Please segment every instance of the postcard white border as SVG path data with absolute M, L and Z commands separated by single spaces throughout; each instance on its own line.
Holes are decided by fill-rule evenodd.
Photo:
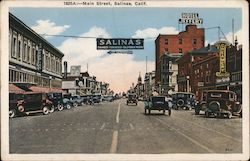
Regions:
M 8 78 L 9 60 L 8 62 L 9 56 L 8 40 L 9 26 L 8 20 L 9 14 L 9 7 L 52 7 L 50 8 L 58 7 L 68 8 L 69 7 L 81 7 L 79 6 L 65 6 L 64 2 L 70 0 L 60 1 L 46 1 L 1 1 L 1 34 L 0 40 L 1 48 L 1 58 L 0 56 L 1 64 L 1 112 L 1 160 L 249 160 L 249 107 L 249 89 L 249 41 L 248 37 L 249 33 L 249 24 L 248 20 L 249 16 L 247 1 L 237 0 L 204 1 L 200 0 L 188 1 L 147 1 L 147 6 L 142 7 L 188 7 L 211 8 L 209 7 L 218 8 L 242 8 L 242 30 L 244 34 L 243 53 L 243 57 L 242 61 L 243 65 L 243 78 L 242 83 L 244 87 L 242 92 L 243 96 L 243 113 L 243 153 L 235 154 L 192 154 L 194 153 L 186 154 L 112 154 L 9 154 L 9 126 L 8 109 L 5 107 L 8 107 Z M 85 7 L 93 7 L 94 6 L 84 6 Z M 110 6 L 113 7 L 119 7 L 117 6 Z M 122 2 L 128 2 L 127 0 Z M 135 2 L 134 0 L 129 2 Z M 104 0 L 103 2 L 108 2 Z M 119 6 L 123 7 L 127 6 Z

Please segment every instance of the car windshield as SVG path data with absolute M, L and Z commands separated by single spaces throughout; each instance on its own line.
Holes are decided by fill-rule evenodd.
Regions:
M 164 102 L 165 101 L 165 97 L 152 97 L 152 101 L 159 101 Z
M 228 93 L 222 92 L 210 92 L 212 93 L 208 93 L 208 98 L 228 98 Z
M 128 95 L 129 98 L 136 98 L 136 95 L 135 95 L 131 94 L 133 95 Z

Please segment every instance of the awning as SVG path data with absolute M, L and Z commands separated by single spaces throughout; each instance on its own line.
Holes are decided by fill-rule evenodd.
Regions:
M 9 84 L 9 92 L 12 93 L 21 93 L 26 91 L 22 89 L 13 84 Z
M 47 93 L 52 92 L 63 93 L 63 90 L 60 88 L 51 88 L 43 87 L 35 86 L 31 86 L 28 88 L 34 92 L 43 92 Z

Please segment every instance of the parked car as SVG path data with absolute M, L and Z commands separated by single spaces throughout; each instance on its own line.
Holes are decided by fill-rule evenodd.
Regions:
M 51 111 L 52 112 L 56 109 L 59 111 L 61 111 L 65 108 L 63 107 L 67 105 L 63 103 L 63 98 L 62 93 L 54 92 L 51 92 L 47 93 L 49 99 L 53 104 L 54 109 L 53 107 Z
M 99 94 L 94 94 L 93 96 L 92 94 L 92 99 L 93 103 L 100 103 L 102 98 L 101 99 L 101 95 Z
M 173 103 L 173 108 L 177 110 L 181 108 L 182 109 L 191 110 L 197 103 L 195 97 L 196 96 L 192 93 L 186 92 L 176 92 L 176 93 L 172 95 Z
M 105 95 L 104 97 L 103 95 L 103 101 L 109 102 L 113 102 L 114 100 L 113 96 L 109 95 Z
M 227 90 L 209 90 L 203 92 L 203 96 L 202 99 L 196 107 L 195 105 L 195 114 L 199 114 L 201 110 L 202 111 L 205 111 L 205 117 L 210 117 L 211 115 L 219 117 L 225 117 L 230 118 L 233 116 L 231 115 L 236 115 L 242 117 L 242 107 L 240 103 L 240 102 L 237 101 L 237 96 L 235 92 Z
M 132 104 L 133 104 L 137 105 L 138 101 L 137 96 L 135 93 L 130 93 L 128 94 L 127 105 Z
M 163 114 L 165 114 L 165 111 L 168 110 L 168 114 L 170 117 L 171 113 L 172 104 L 171 99 L 166 99 L 166 97 L 164 96 L 153 96 L 151 97 L 146 101 L 145 102 L 144 110 L 145 114 L 150 114 L 152 109 L 153 110 L 163 111 Z
M 77 103 L 78 106 L 80 106 L 84 105 L 84 99 L 78 95 L 73 96 L 71 97 L 72 101 Z M 75 105 L 74 107 L 76 107 Z M 73 104 L 74 106 L 74 103 Z
M 20 95 L 20 97 L 24 97 L 22 99 L 22 103 L 19 103 L 17 107 L 19 113 L 26 114 L 28 115 L 32 113 L 42 112 L 45 115 L 49 114 L 51 111 L 53 107 L 53 103 L 49 100 L 47 95 L 46 93 L 36 92 L 26 92 L 18 95 Z
M 62 100 L 64 107 L 64 108 L 68 109 L 72 109 L 70 108 L 73 107 L 73 101 L 70 100 L 71 96 L 71 94 L 63 94 L 63 99 Z
M 23 94 L 9 93 L 9 117 L 12 118 L 17 116 L 23 114 L 24 110 L 24 108 L 23 104 L 24 100 L 23 101 L 24 97 Z

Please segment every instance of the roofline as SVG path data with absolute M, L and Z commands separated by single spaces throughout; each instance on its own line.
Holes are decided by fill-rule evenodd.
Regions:
M 19 23 L 26 28 L 32 33 L 38 37 L 52 48 L 56 50 L 56 51 L 62 55 L 63 58 L 64 54 L 58 49 L 45 39 L 37 33 L 23 22 L 11 13 L 9 11 L 9 17 L 12 17 L 15 21 Z

